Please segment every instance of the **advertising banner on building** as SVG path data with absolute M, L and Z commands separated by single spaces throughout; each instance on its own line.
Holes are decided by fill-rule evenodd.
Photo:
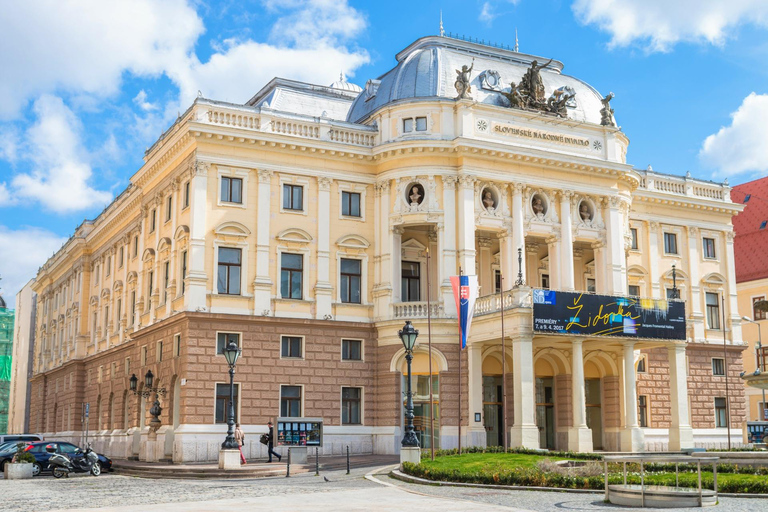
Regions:
M 635 297 L 620 297 L 571 292 L 564 292 L 541 289 L 533 289 L 533 331 L 539 333 L 568 334 L 601 337 L 615 337 L 682 340 L 686 339 L 685 302 L 660 299 L 643 299 Z
M 465 350 L 468 335 L 474 311 L 474 306 L 478 291 L 478 285 L 477 276 L 471 275 L 462 275 L 460 276 L 453 276 L 450 278 L 456 302 L 457 312 L 459 320 L 459 326 L 461 338 L 461 348 Z

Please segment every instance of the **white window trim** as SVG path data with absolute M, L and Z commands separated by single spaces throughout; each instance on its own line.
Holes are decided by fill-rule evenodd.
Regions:
M 418 302 L 426 302 L 426 259 L 425 250 L 427 246 L 423 246 L 416 238 L 412 238 L 401 243 L 401 266 L 401 275 L 393 276 L 398 282 L 397 287 L 400 291 L 400 303 L 406 303 L 403 301 L 402 278 L 402 262 L 407 261 L 418 262 L 420 267 L 419 271 L 420 283 L 420 298 Z M 413 245 L 404 245 L 411 240 L 419 245 L 420 247 Z
M 216 191 L 217 197 L 217 207 L 235 208 L 239 208 L 243 209 L 247 208 L 247 198 L 248 180 L 249 174 L 248 170 L 219 166 L 217 173 L 217 187 Z M 221 195 L 222 177 L 237 178 L 242 179 L 242 188 L 241 193 L 242 203 L 221 201 Z
M 148 350 L 148 349 L 147 345 L 143 345 L 140 350 L 140 357 L 141 367 L 147 366 Z
M 339 249 L 336 253 L 336 278 L 335 301 L 338 306 L 369 306 L 372 304 L 368 302 L 368 257 L 367 253 L 357 254 L 350 254 Z M 341 259 L 357 260 L 361 261 L 361 303 L 344 303 L 341 299 Z
M 308 216 L 309 191 L 310 183 L 309 179 L 301 177 L 281 174 L 279 176 L 279 203 L 280 213 Z M 299 185 L 303 187 L 302 200 L 302 210 L 284 209 L 284 185 Z
M 641 246 L 642 248 L 641 237 L 641 232 L 642 232 L 641 228 L 635 225 L 630 224 L 630 229 L 634 229 L 636 233 L 637 248 L 631 248 L 631 244 L 629 251 L 633 253 L 642 253 Z M 629 234 L 631 238 L 631 231 Z
M 191 192 L 192 194 L 191 185 L 191 180 L 188 180 L 181 184 L 180 191 L 181 191 L 180 195 L 181 209 L 182 212 L 188 208 L 191 203 Z M 185 198 L 184 194 L 187 186 L 189 186 L 188 204 L 185 204 Z M 220 197 L 220 189 L 219 191 L 219 199 Z
M 705 329 L 709 331 L 721 332 L 727 329 L 723 322 L 723 311 L 724 305 L 722 300 L 723 294 L 723 288 L 710 288 L 703 286 L 701 290 L 700 299 L 703 303 L 703 309 Z M 718 328 L 714 328 L 709 325 L 709 321 L 707 301 L 706 301 L 708 293 L 716 295 L 718 303 L 718 322 L 721 326 Z
M 242 349 L 243 341 L 243 331 L 225 330 L 218 330 L 215 332 L 214 343 L 214 355 L 224 357 L 224 354 L 219 354 L 217 351 L 218 336 L 220 333 L 229 334 L 237 334 L 239 337 L 239 342 L 238 346 Z
M 649 369 L 648 363 L 649 365 L 647 354 L 643 353 L 641 353 L 638 358 L 635 364 L 635 372 L 637 373 L 644 374 L 648 374 L 648 367 Z M 638 371 L 639 364 L 641 360 L 644 360 L 645 364 L 645 371 L 642 372 Z
M 733 426 L 730 424 L 729 412 L 729 407 L 728 398 L 724 396 L 712 396 L 714 427 L 716 429 L 728 429 Z M 721 397 L 725 402 L 725 406 L 726 424 L 722 426 L 718 426 L 717 421 L 717 413 L 716 400 Z
M 346 337 L 342 337 L 339 342 L 340 356 L 340 362 L 345 363 L 361 363 L 365 361 L 365 340 L 361 338 Z M 361 357 L 359 360 L 351 359 L 343 359 L 343 341 L 359 341 L 361 344 Z
M 280 300 L 284 300 L 294 302 L 314 302 L 309 297 L 309 274 L 310 248 L 289 248 L 286 246 L 278 245 L 276 250 L 277 252 L 277 263 L 276 268 L 277 272 L 276 283 L 276 297 Z M 296 254 L 302 254 L 302 299 L 294 299 L 286 297 L 282 297 L 282 292 L 280 284 L 281 280 L 282 263 L 281 259 L 283 253 Z
M 366 218 L 365 211 L 367 185 L 338 181 L 339 214 L 339 219 L 361 222 L 365 222 Z M 361 216 L 359 217 L 342 215 L 343 201 L 343 192 L 359 193 L 360 197 L 360 210 Z
M 365 387 L 361 385 L 341 385 L 339 389 L 339 414 L 340 412 L 339 423 L 340 426 L 346 426 L 357 427 L 365 425 Z M 361 390 L 360 403 L 360 423 L 351 423 L 343 424 L 343 388 L 356 388 Z
M 417 113 L 409 114 L 400 118 L 397 131 L 400 136 L 425 135 L 431 135 L 433 122 L 432 117 L 430 112 L 421 112 Z M 422 130 L 420 131 L 416 129 L 417 123 L 416 118 L 426 118 L 426 130 Z M 405 119 L 412 119 L 413 127 L 412 131 L 405 131 L 404 126 Z
M 176 332 L 178 333 L 174 333 L 172 338 L 173 342 L 172 351 L 172 358 L 180 357 L 181 349 L 181 332 Z M 176 343 L 178 339 L 178 354 L 177 351 L 177 345 Z
M 249 244 L 244 241 L 236 241 L 230 242 L 219 239 L 215 239 L 213 245 L 214 249 L 213 258 L 213 265 L 212 274 L 213 278 L 212 295 L 223 297 L 252 297 L 252 294 L 248 293 L 247 286 L 249 273 L 248 268 L 248 256 Z M 224 248 L 241 249 L 240 293 L 239 295 L 227 294 L 220 294 L 218 291 L 218 252 L 219 248 Z
M 664 256 L 681 257 L 683 253 L 681 232 L 677 229 L 661 228 L 661 239 L 662 249 Z M 665 239 L 666 234 L 675 234 L 677 252 L 673 253 L 667 252 L 667 249 Z
M 229 385 L 229 382 L 220 382 L 218 381 L 214 383 L 213 394 L 212 424 L 215 425 L 227 425 L 226 421 L 228 418 L 228 409 L 225 413 L 225 423 L 216 423 L 216 389 L 218 385 Z M 236 411 L 241 414 L 235 416 L 237 417 L 236 422 L 241 420 L 242 413 L 241 400 L 242 402 L 241 383 L 239 382 L 235 382 L 234 384 L 237 388 L 237 406 Z
M 278 400 L 278 405 L 276 417 L 281 417 L 282 388 L 284 386 L 292 386 L 301 388 L 300 413 L 300 417 L 305 417 L 305 403 L 306 399 L 305 392 L 305 384 L 298 384 L 282 383 L 282 382 L 278 384 L 278 391 L 279 395 Z
M 702 230 L 700 236 L 701 261 L 704 262 L 716 263 L 720 263 L 721 259 L 720 256 L 723 250 L 721 247 L 721 238 L 718 233 L 705 231 Z M 714 240 L 714 244 L 715 256 L 714 258 L 706 256 L 704 250 L 704 238 L 709 238 Z
M 288 334 L 282 333 L 284 334 L 280 334 L 279 343 L 280 343 L 279 350 L 280 354 L 279 359 L 284 360 L 305 360 L 305 335 Z M 300 347 L 301 357 L 296 357 L 284 356 L 282 352 L 282 342 L 284 337 L 300 338 L 301 342 L 301 349 Z
M 646 427 L 640 427 L 647 429 L 653 428 L 652 425 L 652 413 L 650 405 L 650 395 L 646 394 L 637 394 L 636 412 L 638 417 L 638 425 L 640 416 L 639 411 L 639 400 L 640 396 L 644 396 L 646 399 Z

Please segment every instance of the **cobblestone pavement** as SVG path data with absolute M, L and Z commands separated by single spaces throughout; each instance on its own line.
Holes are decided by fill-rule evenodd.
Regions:
M 375 477 L 384 482 L 390 483 L 402 489 L 426 495 L 453 498 L 494 505 L 511 506 L 533 511 L 547 512 L 560 510 L 567 511 L 599 511 L 603 512 L 636 510 L 631 508 L 603 503 L 603 494 L 588 494 L 560 492 L 532 491 L 509 491 L 490 489 L 434 486 L 406 483 L 381 474 Z M 720 497 L 719 505 L 706 509 L 715 512 L 753 512 L 757 510 L 768 510 L 768 499 L 752 498 L 736 498 Z M 698 509 L 684 508 L 669 508 L 663 509 L 645 508 L 640 510 L 654 512 L 692 511 Z

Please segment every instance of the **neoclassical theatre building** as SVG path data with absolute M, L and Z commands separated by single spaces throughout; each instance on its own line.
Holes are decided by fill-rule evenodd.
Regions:
M 98 217 L 79 226 L 69 241 L 41 267 L 34 286 L 38 295 L 37 340 L 31 401 L 31 431 L 80 440 L 86 428 L 97 449 L 113 456 L 181 461 L 216 460 L 225 433 L 230 381 L 221 348 L 231 339 L 242 347 L 234 393 L 238 419 L 246 433 L 246 456 L 262 455 L 258 437 L 270 418 L 290 416 L 323 418 L 323 453 L 398 453 L 403 426 L 405 352 L 396 332 L 410 319 L 420 332 L 414 360 L 415 424 L 422 446 L 456 447 L 461 423 L 462 445 L 499 445 L 506 430 L 512 446 L 554 449 L 632 451 L 725 445 L 729 425 L 739 443 L 745 408 L 743 386 L 738 385 L 743 349 L 734 275 L 732 215 L 739 211 L 726 185 L 632 168 L 626 161 L 628 139 L 614 121 L 611 97 L 566 74 L 558 61 L 448 37 L 422 37 L 396 55 L 396 66 L 361 88 L 342 79 L 329 87 L 275 78 L 243 105 L 199 97 L 149 149 L 129 185 Z M 533 330 L 534 289 L 643 301 L 663 309 L 677 289 L 685 309 L 678 338 L 573 334 Z M 455 303 L 449 279 L 460 272 L 478 275 L 480 289 L 467 348 L 460 355 Z M 147 370 L 154 374 L 154 387 L 163 388 L 159 429 L 150 429 L 152 397 L 141 397 Z M 431 315 L 434 429 L 430 425 L 427 315 Z M 503 381 L 509 398 L 505 418 L 502 412 Z M 131 375 L 138 376 L 137 395 L 129 389 Z M 506 353 L 501 348 L 502 303 Z

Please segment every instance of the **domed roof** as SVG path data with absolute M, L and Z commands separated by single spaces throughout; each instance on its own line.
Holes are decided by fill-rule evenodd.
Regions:
M 372 114 L 385 105 L 400 101 L 439 98 L 454 99 L 457 95 L 454 85 L 457 75 L 456 70 L 461 70 L 463 65 L 472 66 L 470 95 L 474 101 L 502 106 L 509 106 L 508 100 L 500 94 L 499 89 L 508 91 L 511 82 L 518 84 L 535 59 L 540 66 L 550 61 L 543 58 L 447 37 L 431 36 L 419 39 L 397 55 L 398 64 L 376 80 L 369 80 L 363 93 L 358 96 L 350 109 L 347 120 L 351 122 L 363 122 Z M 561 62 L 553 60 L 540 71 L 547 98 L 557 89 L 567 86 L 576 93 L 568 108 L 568 118 L 578 121 L 600 124 L 601 119 L 602 97 L 596 90 L 581 80 L 561 73 L 563 66 Z M 495 77 L 495 84 L 491 83 L 488 77 Z
M 329 87 L 342 90 L 354 92 L 358 93 L 362 91 L 361 87 L 353 83 L 348 82 L 345 77 L 343 73 L 340 73 L 339 80 L 332 83 Z
M 0 308 L 8 309 L 6 303 L 3 298 L 2 294 L 0 294 Z

